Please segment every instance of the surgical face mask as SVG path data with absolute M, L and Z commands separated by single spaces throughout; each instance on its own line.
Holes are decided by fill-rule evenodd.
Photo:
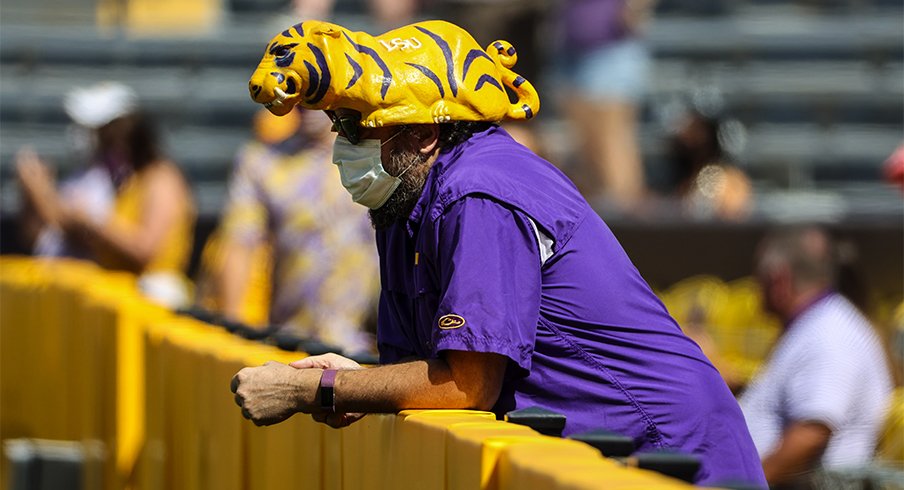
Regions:
M 333 163 L 338 166 L 342 184 L 351 195 L 354 201 L 371 209 L 378 209 L 385 203 L 400 184 L 402 175 L 409 170 L 411 166 L 402 171 L 398 176 L 393 176 L 383 169 L 381 158 L 381 147 L 401 133 L 397 133 L 381 144 L 380 140 L 374 139 L 361 139 L 357 145 L 351 144 L 348 139 L 342 136 L 337 136 L 333 149 Z

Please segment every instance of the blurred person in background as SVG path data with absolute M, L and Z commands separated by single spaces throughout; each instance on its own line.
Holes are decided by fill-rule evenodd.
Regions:
M 352 360 L 333 354 L 307 357 L 288 365 L 276 362 L 240 370 L 230 386 L 243 415 L 259 425 L 276 424 L 300 411 L 334 427 L 352 424 L 366 413 L 418 408 L 465 408 L 492 411 L 499 417 L 515 409 L 537 406 L 566 415 L 565 435 L 604 427 L 632 438 L 640 450 L 672 449 L 694 454 L 702 462 L 694 481 L 715 484 L 732 480 L 764 485 L 762 470 L 738 404 L 698 346 L 688 339 L 637 271 L 605 223 L 559 170 L 514 140 L 496 121 L 531 119 L 540 107 L 539 97 L 530 82 L 509 69 L 515 48 L 500 40 L 485 51 L 466 31 L 449 23 L 434 21 L 416 24 L 399 33 L 422 48 L 394 55 L 375 38 L 331 24 L 309 23 L 274 38 L 274 51 L 265 55 L 248 85 L 253 99 L 277 113 L 288 113 L 294 104 L 328 112 L 338 133 L 331 158 L 339 168 L 341 181 L 356 202 L 368 207 L 375 228 L 382 286 L 378 322 L 380 366 L 363 370 Z M 333 53 L 320 70 L 334 74 L 318 98 L 304 98 L 305 87 L 292 80 L 319 49 Z M 474 62 L 467 77 L 456 78 L 451 67 L 463 66 L 467 58 Z M 514 105 L 506 96 L 503 84 L 520 97 Z M 405 84 L 392 83 L 386 74 L 404 78 Z M 344 71 L 350 59 L 361 71 Z
M 133 90 L 119 83 L 107 82 L 74 90 L 65 96 L 64 107 L 66 112 L 80 127 L 89 129 L 90 168 L 75 185 L 68 181 L 58 190 L 48 167 L 33 150 L 25 148 L 17 154 L 17 171 L 27 212 L 35 212 L 25 220 L 38 224 L 29 226 L 39 252 L 48 247 L 50 255 L 66 254 L 65 249 L 77 250 L 106 268 L 129 271 L 139 275 L 139 288 L 152 299 L 173 308 L 188 304 L 191 292 L 185 273 L 190 254 L 195 217 L 195 210 L 189 187 L 178 167 L 162 153 L 158 139 L 158 130 L 149 117 L 138 110 L 138 99 Z
M 731 153 L 726 148 L 729 138 L 743 138 L 743 129 L 738 122 L 726 119 L 717 113 L 691 108 L 686 110 L 671 123 L 668 145 L 668 157 L 673 173 L 673 195 L 681 201 L 683 213 L 692 218 L 740 221 L 748 217 L 751 211 L 753 198 L 752 185 L 744 172 L 733 163 Z
M 336 0 L 291 0 L 287 9 L 276 12 L 272 21 L 266 23 L 264 28 L 268 32 L 284 28 L 288 25 L 292 25 L 310 19 L 330 19 L 332 16 Z
M 651 56 L 643 40 L 643 28 L 653 12 L 655 0 L 564 0 L 558 8 L 558 28 L 561 45 L 558 49 L 557 62 L 562 68 L 564 78 L 556 83 L 558 92 L 565 95 L 563 105 L 576 139 L 583 177 L 575 180 L 579 187 L 592 203 L 615 213 L 637 213 L 646 192 L 644 169 L 638 138 L 638 112 L 647 87 L 651 64 Z
M 391 30 L 412 22 L 421 9 L 422 0 L 368 0 L 369 11 L 375 24 L 374 30 L 385 31 Z
M 785 328 L 770 357 L 742 396 L 741 404 L 770 485 L 776 487 L 807 488 L 816 468 L 837 469 L 863 466 L 872 459 L 892 388 L 888 362 L 880 339 L 870 323 L 856 307 L 836 291 L 836 261 L 833 241 L 825 231 L 815 226 L 804 226 L 774 231 L 758 246 L 757 277 L 761 285 L 765 307 L 784 322 Z
M 547 54 L 548 38 L 545 34 L 545 24 L 553 4 L 547 0 L 426 0 L 425 3 L 436 18 L 443 19 L 460 26 L 469 32 L 481 46 L 487 46 L 497 39 L 506 39 L 518 48 L 518 58 L 519 73 L 528 80 L 536 80 L 545 68 L 542 63 Z M 506 124 L 507 129 L 512 125 Z
M 256 269 L 270 277 L 268 321 L 272 327 L 335 346 L 351 356 L 375 352 L 375 340 L 364 328 L 369 312 L 375 307 L 378 288 L 378 271 L 375 260 L 374 234 L 369 224 L 366 210 L 352 201 L 339 181 L 337 169 L 331 162 L 332 135 L 329 120 L 323 113 L 297 109 L 280 118 L 262 109 L 254 118 L 255 139 L 242 148 L 237 158 L 218 232 L 219 254 L 211 272 L 211 306 L 230 320 L 249 321 L 243 310 L 253 281 L 249 281 Z M 262 246 L 270 250 L 270 260 L 259 252 Z
M 364 23 L 361 27 L 369 30 L 386 31 L 399 27 L 412 21 L 421 11 L 423 0 L 367 0 L 360 5 L 356 5 L 360 12 L 368 14 L 358 22 Z M 325 20 L 333 18 L 336 0 L 292 0 L 287 11 L 276 15 L 274 21 L 268 23 L 268 33 L 303 21 L 316 19 Z

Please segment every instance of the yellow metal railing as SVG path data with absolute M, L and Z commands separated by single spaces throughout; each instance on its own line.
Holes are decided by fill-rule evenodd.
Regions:
M 141 299 L 133 276 L 104 271 L 86 263 L 4 257 L 0 259 L 0 435 L 3 439 L 34 438 L 101 443 L 106 450 L 101 476 L 86 471 L 86 478 L 95 478 L 86 488 L 123 489 L 346 489 L 506 489 L 687 488 L 686 484 L 651 472 L 622 466 L 583 443 L 541 435 L 526 427 L 499 421 L 489 412 L 446 410 L 410 410 L 397 414 L 371 415 L 349 427 L 334 431 L 300 414 L 274 427 L 257 428 L 241 417 L 228 386 L 231 378 L 241 367 L 273 360 L 288 362 L 301 356 L 232 336 L 220 328 L 168 312 Z

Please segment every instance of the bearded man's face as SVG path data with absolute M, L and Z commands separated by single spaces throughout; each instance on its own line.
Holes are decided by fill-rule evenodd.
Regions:
M 423 191 L 427 176 L 431 168 L 424 163 L 429 159 L 429 155 L 417 151 L 412 143 L 412 137 L 404 128 L 401 135 L 391 142 L 392 148 L 388 148 L 389 154 L 388 162 L 384 157 L 383 165 L 385 170 L 393 176 L 400 176 L 401 183 L 389 198 L 384 205 L 377 209 L 369 211 L 371 222 L 374 228 L 378 230 L 385 229 L 397 222 L 407 220 Z

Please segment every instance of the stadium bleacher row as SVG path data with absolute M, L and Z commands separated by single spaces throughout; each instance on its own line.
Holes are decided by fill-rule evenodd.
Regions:
M 879 182 L 881 163 L 902 140 L 904 88 L 904 69 L 900 3 L 887 1 L 708 1 L 669 0 L 661 2 L 648 34 L 656 60 L 653 87 L 643 119 L 642 148 L 652 184 L 665 172 L 664 130 L 657 111 L 671 100 L 686 98 L 698 90 L 716 91 L 723 101 L 725 114 L 737 118 L 745 128 L 739 163 L 752 178 L 759 195 L 790 199 L 787 209 L 839 218 L 857 214 L 902 215 L 897 193 Z M 63 131 L 67 121 L 60 106 L 61 96 L 72 86 L 114 78 L 136 87 L 147 107 L 165 126 L 171 154 L 184 167 L 194 187 L 202 215 L 215 217 L 236 149 L 249 135 L 250 115 L 258 108 L 247 98 L 246 81 L 259 56 L 276 12 L 285 11 L 287 1 L 225 1 L 222 25 L 196 33 L 158 37 L 133 37 L 125 30 L 100 33 L 91 25 L 76 25 L 64 15 L 53 16 L 15 0 L 5 10 L 0 38 L 0 126 L 4 138 L 0 153 L 0 177 L 3 181 L 3 213 L 14 212 L 17 200 L 12 170 L 13 153 L 23 144 L 33 144 L 65 171 L 72 168 Z M 568 162 L 572 145 L 552 96 L 547 98 L 546 110 L 535 123 L 553 161 Z M 361 24 L 364 2 L 339 1 L 336 17 L 351 26 Z M 796 194 L 821 197 L 823 203 L 803 211 L 793 204 Z M 765 197 L 757 209 L 767 217 L 783 214 Z
M 5 442 L 1 469 L 10 488 L 73 488 L 72 481 L 82 481 L 82 488 L 204 489 L 285 488 L 359 489 L 369 488 L 466 489 L 591 489 L 604 484 L 619 488 L 669 489 L 690 488 L 675 478 L 691 479 L 700 462 L 691 455 L 676 453 L 636 453 L 631 438 L 597 430 L 560 439 L 565 417 L 530 407 L 509 413 L 506 421 L 497 421 L 492 413 L 460 410 L 409 410 L 394 414 L 371 415 L 344 430 L 331 430 L 300 415 L 271 428 L 256 428 L 241 418 L 228 389 L 228 381 L 241 367 L 275 360 L 288 363 L 307 354 L 277 349 L 272 342 L 251 342 L 216 325 L 167 311 L 141 298 L 133 275 L 106 271 L 86 262 L 0 258 L 0 431 Z M 660 295 L 678 319 L 688 319 L 696 307 L 704 308 L 732 371 L 746 378 L 762 359 L 777 330 L 775 324 L 763 316 L 756 289 L 749 279 L 726 284 L 711 276 L 685 280 Z M 903 450 L 897 435 L 904 417 L 899 401 L 882 434 L 882 464 L 841 475 L 852 485 L 889 484 L 901 477 L 896 465 Z M 727 485 L 722 488 L 748 489 L 747 485 Z
M 579 489 L 597 488 L 601 481 L 662 490 L 690 488 L 686 483 L 660 473 L 692 478 L 700 463 L 690 455 L 633 453 L 633 447 L 606 455 L 632 457 L 618 460 L 602 456 L 601 449 L 615 446 L 560 438 L 565 417 L 524 409 L 519 419 L 512 411 L 508 421 L 497 421 L 493 413 L 464 410 L 408 410 L 395 414 L 374 414 L 343 430 L 332 430 L 300 414 L 274 427 L 256 428 L 241 417 L 229 391 L 229 379 L 244 366 L 274 360 L 287 363 L 305 355 L 242 339 L 218 327 L 167 311 L 141 298 L 132 275 L 104 271 L 91 264 L 72 261 L 47 262 L 9 256 L 0 261 L 0 425 L 5 443 L 1 464 L 7 488 L 208 489 L 276 489 L 280 488 L 464 490 Z M 30 466 L 24 451 L 45 448 Z M 558 423 L 530 429 L 531 419 Z M 28 376 L 20 375 L 28 363 Z

